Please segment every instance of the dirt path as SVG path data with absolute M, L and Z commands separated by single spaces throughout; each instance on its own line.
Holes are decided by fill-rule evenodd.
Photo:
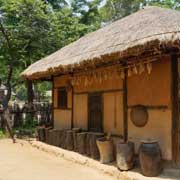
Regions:
M 38 150 L 32 147 L 27 143 L 20 143 L 12 144 L 11 140 L 6 139 L 4 140 L 0 140 L 0 180 L 57 180 L 96 180 L 113 180 L 113 178 L 102 174 L 94 169 L 76 164 L 58 157 L 58 158 L 54 156 Z

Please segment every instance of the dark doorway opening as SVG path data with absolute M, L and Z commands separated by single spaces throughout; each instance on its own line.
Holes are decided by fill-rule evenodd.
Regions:
M 103 107 L 102 98 L 102 94 L 98 93 L 91 93 L 93 94 L 89 94 L 88 99 L 88 127 L 89 131 L 98 132 L 102 132 L 103 130 Z

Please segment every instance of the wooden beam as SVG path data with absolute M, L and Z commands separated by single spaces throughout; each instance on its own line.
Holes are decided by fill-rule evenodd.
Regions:
M 99 93 L 103 94 L 104 93 L 108 93 L 117 92 L 121 92 L 124 90 L 122 89 L 110 89 L 108 90 L 103 90 L 97 91 L 99 90 L 93 91 L 86 91 L 78 92 L 74 92 L 75 95 L 81 95 L 86 94 Z
M 165 110 L 169 108 L 167 105 L 142 105 L 145 106 L 147 109 L 152 110 L 157 110 L 155 109 L 160 110 Z M 132 105 L 127 107 L 129 108 L 127 109 L 130 109 L 136 106 L 137 105 Z
M 180 156 L 179 152 L 180 152 L 179 148 L 180 142 L 178 142 L 179 137 L 180 135 L 178 131 L 180 124 L 179 125 L 179 120 L 178 115 L 179 117 L 178 108 L 179 110 L 178 103 L 179 105 L 178 100 L 178 58 L 177 54 L 173 53 L 171 56 L 171 96 L 172 114 L 172 148 L 173 160 L 176 164 L 179 163 L 180 165 Z
M 55 110 L 54 105 L 54 89 L 55 91 L 54 86 L 54 77 L 52 75 L 52 125 L 54 129 L 54 108 Z
M 123 134 L 124 138 L 124 142 L 127 142 L 128 138 L 128 112 L 127 97 L 127 69 L 124 69 L 124 72 L 125 76 L 123 80 L 123 132 L 124 130 Z

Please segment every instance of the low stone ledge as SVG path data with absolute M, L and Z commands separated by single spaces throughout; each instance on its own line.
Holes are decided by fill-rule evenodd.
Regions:
M 78 164 L 87 166 L 93 168 L 106 174 L 113 177 L 114 179 L 119 180 L 162 180 L 162 179 L 167 180 L 178 180 L 180 179 L 179 175 L 178 177 L 172 177 L 172 178 L 167 175 L 162 174 L 161 176 L 150 178 L 152 177 L 146 177 L 139 173 L 139 169 L 133 169 L 133 171 L 120 171 L 113 163 L 111 164 L 105 165 L 107 164 L 102 164 L 98 161 L 85 156 L 73 151 L 69 151 L 61 148 L 50 145 L 34 140 L 29 143 L 34 147 L 38 149 L 48 153 L 54 155 L 58 157 L 61 157 L 69 161 L 71 161 Z

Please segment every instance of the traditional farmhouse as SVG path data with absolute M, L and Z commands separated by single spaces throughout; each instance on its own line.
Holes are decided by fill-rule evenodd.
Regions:
M 130 140 L 134 142 L 138 151 L 140 141 L 144 139 L 154 139 L 158 140 L 162 151 L 163 159 L 168 160 L 172 160 L 177 163 L 180 163 L 180 135 L 179 102 L 178 83 L 179 79 L 178 70 L 178 57 L 180 57 L 180 12 L 173 10 L 165 9 L 157 7 L 147 7 L 133 14 L 115 22 L 85 36 L 54 53 L 29 66 L 22 74 L 23 78 L 31 80 L 51 80 L 53 84 L 53 107 L 54 129 L 70 129 L 76 127 L 91 131 L 111 132 L 112 135 L 121 136 L 126 140 Z

